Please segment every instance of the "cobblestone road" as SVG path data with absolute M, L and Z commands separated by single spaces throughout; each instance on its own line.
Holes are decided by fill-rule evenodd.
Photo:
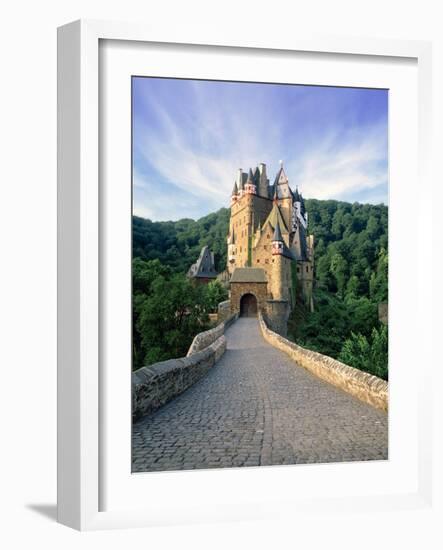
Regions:
M 387 459 L 388 453 L 388 422 L 387 415 L 320 380 L 293 362 L 283 353 L 265 342 L 261 335 L 257 319 L 241 318 L 226 331 L 228 347 L 224 355 L 206 377 L 165 406 L 135 424 L 133 430 L 133 472 L 287 464 Z

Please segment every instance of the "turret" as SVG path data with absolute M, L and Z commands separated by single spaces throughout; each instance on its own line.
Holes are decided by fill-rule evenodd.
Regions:
M 300 195 L 298 190 L 298 186 L 296 186 L 295 194 L 294 192 L 293 195 L 293 199 L 294 203 L 300 203 Z
M 282 300 L 286 299 L 285 292 L 283 287 L 285 258 L 284 257 L 284 243 L 279 223 L 277 220 L 272 241 L 272 281 L 271 285 L 272 289 L 272 295 L 274 300 Z
M 237 201 L 238 197 L 238 189 L 237 184 L 235 181 L 234 186 L 231 195 L 231 205 Z
M 302 194 L 300 194 L 300 211 L 301 215 L 305 218 L 306 211 L 305 207 L 305 203 Z
M 277 220 L 277 223 L 275 227 L 274 233 L 272 241 L 272 255 L 282 255 L 283 253 L 284 242 L 282 236 L 279 222 Z
M 280 161 L 281 165 L 274 182 L 274 185 L 277 190 L 277 194 L 279 199 L 284 199 L 292 197 L 292 193 L 289 185 L 289 181 L 286 175 L 284 170 L 282 161 Z
M 233 227 L 227 239 L 228 249 L 228 270 L 229 268 L 229 264 L 231 264 L 232 265 L 235 261 L 235 250 L 236 246 L 235 239 L 234 229 Z
M 258 194 L 263 197 L 268 197 L 268 187 L 269 181 L 267 177 L 266 168 L 266 164 L 261 162 L 258 166 L 259 173 L 259 177 Z
M 257 189 L 254 181 L 254 177 L 251 168 L 249 171 L 247 180 L 244 187 L 245 194 L 255 194 L 257 193 Z
M 308 219 L 307 213 L 305 210 L 305 205 L 304 200 L 301 193 L 299 193 L 297 186 L 295 193 L 293 193 L 293 201 L 292 224 L 292 230 L 294 233 L 297 229 L 299 223 L 307 230 L 307 217 Z
M 237 181 L 238 199 L 239 197 L 240 199 L 244 192 L 243 177 L 243 172 L 241 168 L 239 168 L 238 172 Z

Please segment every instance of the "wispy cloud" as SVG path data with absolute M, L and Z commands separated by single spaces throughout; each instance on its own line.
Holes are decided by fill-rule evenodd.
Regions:
M 288 167 L 288 173 L 293 172 L 295 177 L 293 181 L 303 190 L 305 196 L 322 199 L 348 199 L 354 195 L 361 195 L 363 190 L 371 201 L 371 190 L 377 189 L 373 202 L 380 202 L 380 186 L 385 186 L 383 201 L 387 201 L 387 128 L 385 123 L 378 123 L 373 126 L 362 130 L 357 128 L 352 129 L 346 137 L 340 139 L 337 135 L 329 136 L 323 143 L 319 143 L 317 147 L 307 152 L 295 162 L 291 160 Z
M 351 200 L 365 190 L 366 201 L 371 201 L 371 189 L 378 201 L 383 194 L 381 186 L 385 185 L 387 194 L 387 110 L 385 98 L 378 96 L 375 100 L 369 91 L 362 91 L 363 96 L 352 90 L 250 84 L 186 81 L 142 78 L 135 81 L 133 102 L 134 122 L 134 212 L 152 219 L 176 219 L 182 217 L 197 217 L 227 204 L 238 167 L 245 169 L 266 161 L 271 179 L 277 169 L 279 159 L 283 159 L 292 185 L 297 183 L 305 196 L 320 198 L 344 198 Z M 170 204 L 165 213 L 165 202 Z

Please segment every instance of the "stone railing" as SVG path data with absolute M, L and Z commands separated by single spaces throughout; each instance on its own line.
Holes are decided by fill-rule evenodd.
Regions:
M 230 317 L 231 315 L 230 300 L 226 300 L 224 301 L 219 303 L 217 308 L 218 320 L 222 321 Z
M 268 343 L 284 352 L 298 364 L 320 378 L 365 402 L 379 409 L 388 411 L 388 383 L 377 377 L 344 364 L 320 353 L 308 350 L 286 339 L 268 328 L 261 314 L 259 314 L 260 327 L 264 338 Z
M 186 357 L 164 361 L 140 368 L 132 374 L 132 412 L 134 421 L 145 415 L 153 412 L 183 392 L 207 374 L 224 353 L 226 348 L 226 339 L 224 335 L 225 329 L 236 320 L 237 315 L 232 315 L 229 319 L 210 330 L 200 333 L 195 337 Z
M 226 320 L 220 323 L 212 329 L 200 333 L 196 335 L 187 353 L 187 357 L 205 348 L 217 340 L 233 322 L 237 319 L 238 315 L 234 314 L 229 316 Z
M 133 420 L 137 420 L 142 416 L 153 412 L 190 387 L 204 376 L 223 354 L 226 348 L 226 340 L 223 334 L 212 343 L 204 349 L 186 357 L 164 361 L 140 368 L 132 374 L 132 408 Z

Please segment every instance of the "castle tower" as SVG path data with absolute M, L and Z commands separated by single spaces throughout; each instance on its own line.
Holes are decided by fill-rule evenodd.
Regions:
M 265 164 L 261 163 L 246 173 L 239 169 L 231 196 L 231 212 L 227 242 L 227 270 L 231 284 L 231 310 L 241 312 L 241 299 L 245 292 L 253 295 L 260 286 L 260 296 L 256 296 L 260 311 L 266 315 L 272 329 L 285 335 L 287 320 L 296 300 L 301 300 L 311 311 L 313 307 L 312 294 L 314 271 L 314 238 L 306 232 L 308 219 L 303 197 L 297 188 L 293 193 L 282 163 L 273 184 L 269 185 Z
M 237 182 L 235 182 L 234 185 L 233 190 L 231 194 L 231 205 L 237 201 L 238 197 L 238 189 Z
M 227 238 L 228 250 L 228 272 L 229 270 L 229 266 L 233 267 L 232 266 L 235 262 L 235 256 L 236 256 L 235 252 L 236 246 L 235 239 L 235 235 L 234 228 L 232 228 L 230 233 Z
M 265 197 L 268 198 L 268 191 L 269 181 L 267 177 L 266 170 L 266 164 L 262 163 L 260 163 L 258 167 L 259 172 L 259 176 L 258 193 L 261 197 Z
M 272 276 L 271 293 L 274 300 L 281 300 L 285 299 L 283 286 L 284 270 L 284 258 L 283 254 L 284 244 L 283 238 L 281 234 L 280 225 L 278 221 L 277 221 L 272 242 L 272 261 L 274 262 L 272 268 Z
M 287 321 L 289 317 L 291 309 L 290 298 L 290 281 L 289 276 L 291 259 L 290 252 L 285 243 L 281 232 L 279 220 L 277 221 L 272 240 L 272 247 L 271 251 L 272 259 L 272 265 L 269 280 L 269 285 L 270 297 L 267 302 L 267 311 L 266 313 L 269 326 L 274 331 L 283 335 L 287 334 Z
M 257 194 L 257 190 L 256 186 L 252 172 L 252 169 L 250 169 L 248 175 L 248 177 L 246 183 L 244 187 L 245 194 Z
M 284 170 L 282 161 L 280 161 L 280 168 L 274 181 L 274 193 L 287 227 L 291 228 L 293 203 L 293 195 L 290 187 L 288 178 Z
M 307 235 L 308 223 L 308 213 L 306 212 L 305 203 L 302 194 L 296 189 L 293 198 L 292 227 L 291 249 L 297 261 L 297 275 L 298 287 L 297 291 L 306 308 L 310 311 L 314 311 L 313 298 L 314 260 L 314 235 Z

